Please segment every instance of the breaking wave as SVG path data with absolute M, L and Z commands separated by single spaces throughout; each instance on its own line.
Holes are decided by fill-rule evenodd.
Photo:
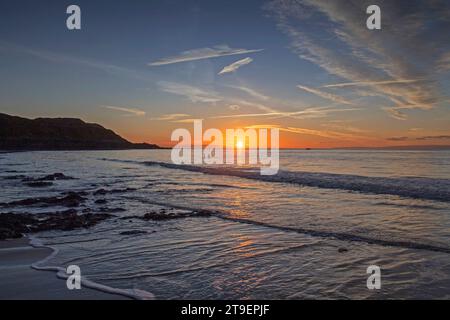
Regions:
M 445 202 L 450 202 L 450 179 L 444 179 L 427 178 L 411 177 L 372 177 L 344 174 L 308 172 L 278 171 L 278 174 L 270 176 L 264 176 L 257 170 L 247 168 L 225 167 L 210 167 L 186 165 L 179 165 L 162 162 L 148 161 L 142 163 L 149 166 L 159 166 L 170 169 L 176 169 L 213 175 L 222 175 L 257 180 L 267 182 L 288 183 L 311 187 L 344 190 L 365 193 L 393 195 L 404 197 L 429 200 L 433 200 Z

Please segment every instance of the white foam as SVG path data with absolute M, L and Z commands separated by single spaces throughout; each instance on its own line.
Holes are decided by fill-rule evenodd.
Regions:
M 90 280 L 82 276 L 81 279 L 81 285 L 85 287 L 107 293 L 120 295 L 134 299 L 141 300 L 152 300 L 156 297 L 151 293 L 147 291 L 138 289 L 125 289 L 115 288 L 100 284 Z M 55 272 L 58 278 L 66 280 L 69 276 L 64 268 L 56 266 L 50 266 L 46 264 L 52 259 L 59 253 L 58 249 L 50 246 L 44 245 L 41 240 L 36 237 L 32 236 L 27 236 L 30 240 L 30 245 L 35 248 L 46 248 L 52 250 L 52 253 L 44 259 L 32 264 L 31 267 L 36 270 L 43 271 L 51 271 Z
M 178 165 L 170 163 L 151 161 L 143 162 L 144 165 L 154 166 L 158 166 L 169 169 L 176 169 L 213 175 L 224 175 L 263 181 L 270 182 L 298 184 L 310 187 L 345 190 L 366 193 L 395 195 L 403 197 L 450 202 L 450 179 L 425 178 L 417 177 L 374 177 L 345 174 L 339 174 L 315 172 L 286 171 L 280 170 L 277 175 L 269 176 L 262 176 L 256 171 L 247 168 L 231 167 L 210 167 L 187 165 Z

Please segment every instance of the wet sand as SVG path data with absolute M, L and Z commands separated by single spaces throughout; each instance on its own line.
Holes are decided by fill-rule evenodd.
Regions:
M 34 248 L 29 245 L 28 239 L 24 238 L 23 239 L 0 241 L 0 300 L 128 300 L 128 298 L 118 295 L 114 295 L 83 287 L 79 290 L 68 290 L 65 281 L 57 278 L 55 272 L 38 271 L 31 268 L 31 264 L 41 260 L 51 254 L 51 250 L 44 248 Z

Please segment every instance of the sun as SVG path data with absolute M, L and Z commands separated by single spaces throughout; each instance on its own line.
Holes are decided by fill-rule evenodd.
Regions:
M 236 143 L 236 148 L 239 149 L 243 149 L 244 147 L 244 142 L 242 140 L 238 140 Z

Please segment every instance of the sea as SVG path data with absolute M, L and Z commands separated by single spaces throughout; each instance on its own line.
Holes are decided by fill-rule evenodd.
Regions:
M 277 175 L 263 176 L 254 168 L 246 166 L 208 166 L 174 165 L 170 159 L 170 150 L 125 150 L 121 151 L 20 152 L 0 154 L 0 204 L 29 198 L 59 196 L 70 191 L 87 193 L 85 202 L 75 209 L 79 212 L 113 212 L 114 217 L 89 228 L 69 231 L 48 231 L 29 235 L 32 245 L 53 248 L 51 256 L 32 265 L 36 270 L 55 270 L 55 276 L 66 278 L 64 271 L 68 266 L 79 266 L 85 286 L 126 295 L 138 299 L 450 299 L 450 151 L 440 150 L 280 150 L 280 169 Z M 54 181 L 53 185 L 38 188 L 29 186 L 14 177 L 38 178 L 52 173 L 62 173 L 75 179 Z M 62 211 L 68 208 L 37 205 L 0 208 L 0 212 L 28 212 L 38 215 L 43 212 Z M 371 286 L 373 266 L 379 269 L 379 288 Z M 166 219 L 151 219 L 152 215 L 171 217 Z

